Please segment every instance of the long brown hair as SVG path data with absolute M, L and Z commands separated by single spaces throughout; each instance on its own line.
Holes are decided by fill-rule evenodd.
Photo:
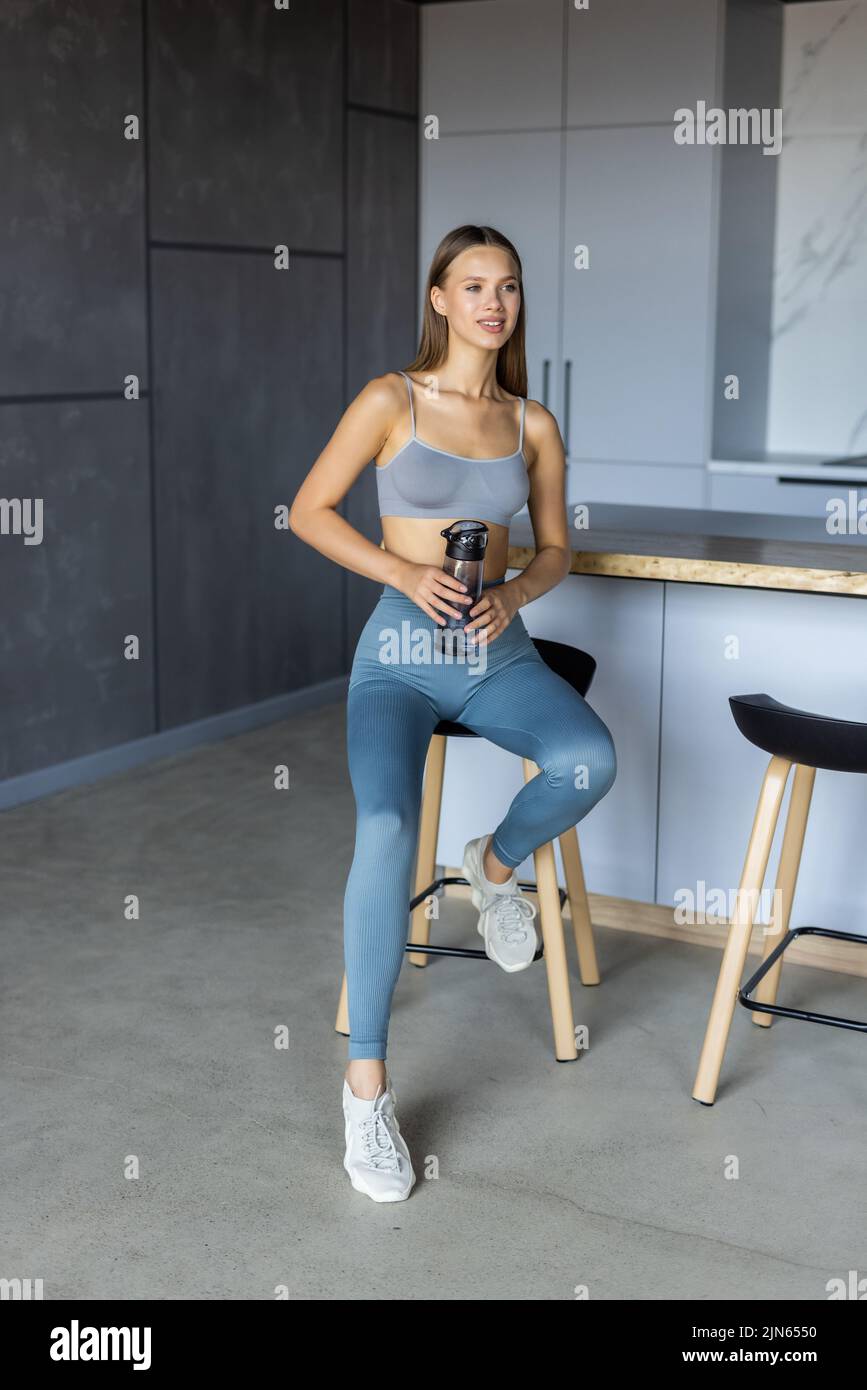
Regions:
M 422 373 L 433 370 L 445 360 L 448 348 L 448 321 L 433 308 L 430 295 L 433 286 L 441 287 L 451 263 L 464 250 L 477 246 L 495 246 L 507 252 L 514 261 L 521 297 L 521 302 L 514 330 L 507 342 L 500 348 L 497 355 L 496 380 L 503 389 L 518 397 L 526 397 L 528 387 L 525 348 L 525 327 L 526 323 L 521 261 L 515 247 L 502 233 L 491 227 L 466 224 L 453 229 L 443 237 L 433 256 L 428 274 L 422 328 L 416 357 L 405 371 Z

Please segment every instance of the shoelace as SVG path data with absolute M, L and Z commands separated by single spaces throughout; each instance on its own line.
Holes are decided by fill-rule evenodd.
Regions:
M 536 905 L 517 893 L 515 894 L 493 894 L 483 902 L 483 912 L 493 907 L 494 911 L 494 925 L 502 941 L 507 944 L 517 944 L 527 939 L 528 929 L 524 924 L 534 919 L 537 912 Z
M 380 1110 L 374 1110 L 371 1115 L 360 1122 L 361 1143 L 365 1161 L 369 1166 L 380 1171 L 399 1171 L 399 1161 L 386 1118 Z

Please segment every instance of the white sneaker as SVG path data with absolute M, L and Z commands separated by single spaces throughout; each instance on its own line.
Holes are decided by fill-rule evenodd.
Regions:
M 532 964 L 538 947 L 538 938 L 533 923 L 537 910 L 535 905 L 522 894 L 517 884 L 517 870 L 513 870 L 509 879 L 502 885 L 492 883 L 484 874 L 483 859 L 489 836 L 482 836 L 469 842 L 465 848 L 462 872 L 470 884 L 472 902 L 479 911 L 478 931 L 484 939 L 486 956 L 509 974 L 522 970 Z
M 343 1103 L 346 1151 L 343 1165 L 354 1188 L 378 1202 L 392 1202 L 407 1199 L 416 1180 L 407 1145 L 400 1131 L 394 1108 L 396 1098 L 387 1076 L 387 1089 L 372 1099 L 357 1098 L 345 1078 L 343 1085 Z

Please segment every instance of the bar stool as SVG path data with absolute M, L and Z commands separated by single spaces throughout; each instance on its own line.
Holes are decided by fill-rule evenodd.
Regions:
M 753 1012 L 753 1022 L 767 1028 L 775 1015 L 867 1032 L 867 1023 L 775 1004 L 785 949 L 800 935 L 813 935 L 867 945 L 865 936 L 809 926 L 788 930 L 816 769 L 867 773 L 867 723 L 831 718 L 786 706 L 765 693 L 730 697 L 729 703 L 738 729 L 753 744 L 772 755 L 761 788 L 737 898 L 704 1039 L 693 1094 L 703 1105 L 713 1104 L 736 1001 Z M 794 763 L 795 769 L 776 882 L 774 905 L 766 936 L 762 963 L 744 987 L 740 986 L 752 928 L 789 771 Z
M 534 959 L 545 958 L 556 1061 L 575 1061 L 579 1054 L 576 1043 L 561 910 L 568 896 L 582 984 L 588 986 L 600 983 L 597 960 L 576 827 L 572 826 L 558 837 L 568 892 L 558 888 L 553 842 L 544 843 L 533 852 L 537 883 L 519 882 L 521 889 L 537 892 L 542 941 Z M 406 950 L 413 965 L 424 967 L 430 955 L 488 960 L 483 949 L 433 945 L 429 939 L 430 921 L 425 912 L 426 901 L 447 885 L 469 885 L 466 879 L 458 876 L 434 877 L 447 739 L 478 737 L 472 730 L 458 723 L 442 719 L 434 729 L 426 757 L 415 871 L 415 891 L 409 905 L 412 918 Z M 587 694 L 597 666 L 594 657 L 565 643 L 533 638 L 534 645 L 548 666 L 569 683 L 582 697 Z M 335 1025 L 335 1031 L 349 1037 L 347 982 L 344 973 Z M 541 771 L 530 758 L 522 758 L 525 783 Z

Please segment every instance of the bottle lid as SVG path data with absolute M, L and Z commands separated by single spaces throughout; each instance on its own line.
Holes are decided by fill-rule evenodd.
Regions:
M 472 520 L 459 520 L 439 533 L 447 540 L 446 555 L 451 559 L 478 560 L 483 558 L 488 538 L 488 528 L 483 523 Z

